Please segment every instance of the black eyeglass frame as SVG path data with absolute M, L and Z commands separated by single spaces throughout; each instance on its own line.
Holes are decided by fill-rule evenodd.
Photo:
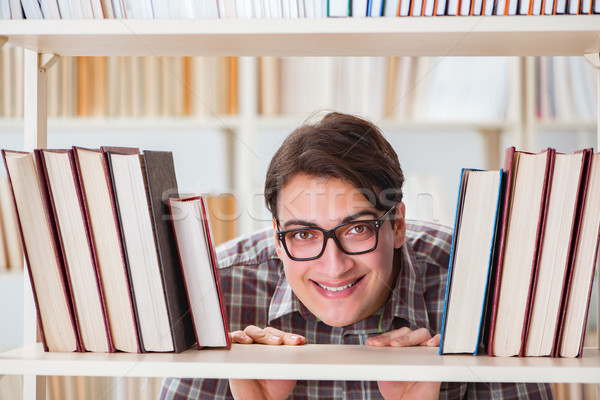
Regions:
M 352 221 L 340 224 L 329 230 L 318 227 L 311 227 L 297 228 L 276 232 L 278 239 L 282 244 L 289 258 L 295 261 L 310 261 L 320 258 L 324 252 L 329 238 L 333 239 L 339 250 L 348 255 L 358 255 L 368 253 L 374 251 L 378 245 L 379 230 L 385 220 L 395 208 L 395 204 L 381 216 L 377 219 Z M 336 236 L 335 231 L 342 226 L 351 225 L 358 223 L 371 223 L 375 228 L 375 242 L 372 248 L 357 252 L 352 252 L 345 250 Z M 309 258 L 297 257 L 292 256 L 286 245 L 285 236 L 287 233 L 304 231 L 307 230 L 317 230 L 323 233 L 323 243 L 322 248 L 318 255 Z M 279 228 L 279 221 L 277 220 L 277 225 Z

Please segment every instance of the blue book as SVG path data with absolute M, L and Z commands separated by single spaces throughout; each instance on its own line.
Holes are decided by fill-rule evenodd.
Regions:
M 450 257 L 439 352 L 445 354 L 470 353 L 476 355 L 480 342 L 493 257 L 502 188 L 502 170 L 487 171 L 471 169 L 462 169 Z

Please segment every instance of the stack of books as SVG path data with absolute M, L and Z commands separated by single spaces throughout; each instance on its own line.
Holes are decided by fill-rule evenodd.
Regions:
M 463 170 L 459 194 L 450 263 L 440 350 L 441 354 L 486 352 L 492 356 L 526 356 L 581 357 L 600 236 L 600 156 L 587 149 L 568 154 L 557 153 L 552 147 L 536 154 L 518 151 L 513 146 L 506 151 L 504 169 L 499 171 Z
M 141 154 L 137 148 L 107 147 L 96 149 L 74 147 L 66 150 L 37 149 L 33 152 L 2 151 L 18 216 L 19 230 L 33 290 L 42 342 L 46 351 L 135 352 L 181 352 L 193 346 L 229 346 L 226 321 L 220 294 L 215 253 L 205 201 L 202 196 L 179 199 L 172 152 L 146 150 Z
M 0 19 L 110 19 L 114 18 L 143 19 L 152 19 L 203 18 L 207 19 L 228 18 L 314 18 L 337 17 L 377 17 L 483 15 L 543 15 L 600 13 L 600 0 L 426 0 L 259 0 L 255 1 L 243 0 L 180 0 L 167 2 L 156 0 L 107 0 L 51 0 L 43 2 L 32 0 L 3 2 L 0 8 Z

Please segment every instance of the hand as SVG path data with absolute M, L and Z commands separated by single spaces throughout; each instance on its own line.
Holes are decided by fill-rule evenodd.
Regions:
M 267 400 L 287 399 L 292 392 L 296 384 L 296 380 L 253 380 L 231 379 L 229 381 L 231 391 L 235 399 L 262 399 Z M 288 333 L 279 330 L 271 327 L 261 328 L 252 325 L 247 327 L 242 331 L 235 331 L 230 333 L 230 338 L 233 343 L 249 344 L 256 343 L 270 345 L 302 345 L 306 343 L 306 338 L 302 336 Z
M 230 333 L 230 338 L 233 343 L 247 344 L 256 343 L 270 345 L 301 345 L 306 343 L 306 338 L 302 336 L 281 331 L 272 327 L 260 328 L 251 324 L 242 331 L 241 330 L 235 331 Z
M 388 332 L 374 337 L 368 338 L 366 343 L 368 346 L 383 347 L 401 347 L 422 346 L 435 347 L 439 346 L 440 340 L 440 335 L 438 334 L 432 337 L 430 333 L 427 329 L 423 328 L 413 331 L 406 327 L 400 329 Z M 405 400 L 414 399 L 438 399 L 441 382 L 407 382 L 385 381 L 379 381 L 378 386 L 382 396 L 386 399 L 401 399 Z

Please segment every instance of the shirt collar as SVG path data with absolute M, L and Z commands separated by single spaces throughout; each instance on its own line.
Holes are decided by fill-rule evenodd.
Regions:
M 384 307 L 373 315 L 346 328 L 348 330 L 366 332 L 379 331 L 383 332 L 399 328 L 392 325 L 395 319 L 400 319 L 404 321 L 403 326 L 407 326 L 412 329 L 425 328 L 430 329 L 424 296 L 423 284 L 418 261 L 411 250 L 409 244 L 405 243 L 400 249 L 396 250 L 395 256 L 399 266 L 399 271 L 391 298 Z M 300 313 L 304 319 L 316 321 L 317 319 L 300 301 L 293 292 L 287 281 L 283 268 L 283 263 L 279 261 L 279 280 L 270 303 L 269 312 L 269 325 L 274 320 L 296 312 Z

